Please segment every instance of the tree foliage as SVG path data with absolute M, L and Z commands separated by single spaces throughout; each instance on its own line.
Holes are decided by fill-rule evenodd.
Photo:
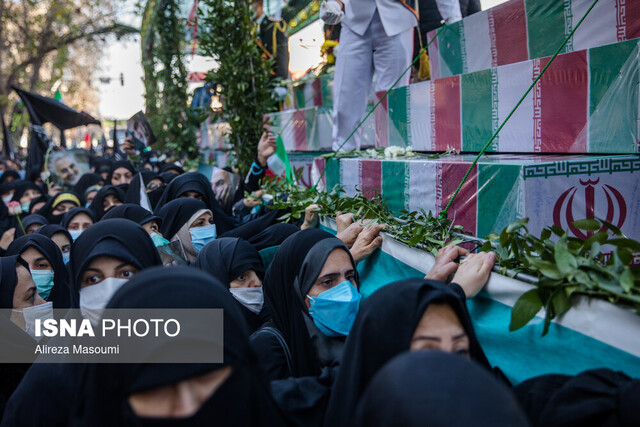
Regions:
M 187 87 L 187 73 L 184 61 L 185 35 L 183 22 L 179 19 L 180 2 L 176 0 L 149 0 L 145 7 L 142 30 L 142 59 L 145 76 L 146 112 L 155 133 L 159 140 L 159 147 L 173 149 L 179 154 L 184 154 L 193 159 L 197 157 L 199 153 L 195 135 L 195 128 L 198 120 L 195 114 L 189 109 Z
M 138 30 L 118 22 L 118 16 L 123 0 L 0 0 L 0 115 L 17 99 L 12 93 L 11 85 L 16 85 L 31 91 L 46 93 L 64 77 L 69 81 L 65 98 L 69 99 L 74 92 L 79 93 L 88 89 L 88 84 L 71 84 L 81 73 L 89 71 L 83 62 L 87 57 L 87 52 L 92 52 L 93 57 L 97 58 L 107 36 L 113 34 L 120 37 Z M 89 83 L 94 67 L 89 73 L 82 76 Z M 77 108 L 84 109 L 84 105 L 72 105 Z
M 262 57 L 262 53 L 256 42 L 256 30 L 251 18 L 252 12 L 250 0 L 203 0 L 199 11 L 201 28 L 199 32 L 200 47 L 205 54 L 216 59 L 219 64 L 219 68 L 210 72 L 207 78 L 220 88 L 222 111 L 219 118 L 230 124 L 231 131 L 228 136 L 237 156 L 237 165 L 242 174 L 247 172 L 253 160 L 256 146 L 263 131 L 264 115 L 274 109 L 270 93 L 270 72 L 272 61 Z

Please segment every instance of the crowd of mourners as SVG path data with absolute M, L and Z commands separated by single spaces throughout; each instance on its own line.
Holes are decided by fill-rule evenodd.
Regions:
M 320 206 L 310 206 L 298 224 L 277 223 L 284 211 L 269 208 L 260 186 L 267 171 L 267 160 L 275 151 L 275 139 L 266 133 L 258 144 L 254 164 L 236 192 L 231 206 L 217 201 L 210 180 L 197 171 L 184 171 L 177 161 L 163 160 L 154 151 L 134 160 L 113 160 L 109 154 L 92 155 L 91 172 L 82 176 L 72 188 L 53 188 L 38 173 L 26 174 L 19 162 L 4 158 L 0 163 L 0 226 L 0 308 L 12 314 L 0 317 L 3 332 L 0 352 L 14 351 L 35 346 L 34 321 L 52 316 L 52 309 L 78 309 L 91 320 L 105 308 L 223 308 L 224 362 L 219 364 L 104 364 L 40 363 L 0 364 L 0 414 L 2 426 L 207 426 L 211 425 L 394 426 L 528 426 L 639 425 L 640 381 L 604 368 L 575 375 L 545 375 L 514 385 L 485 357 L 465 303 L 484 287 L 495 261 L 494 254 L 472 253 L 460 246 L 443 247 L 428 275 L 385 285 L 364 300 L 357 265 L 381 246 L 384 225 L 355 222 L 351 212 L 336 217 L 337 236 L 318 228 Z M 9 210 L 12 203 L 19 206 L 19 215 Z

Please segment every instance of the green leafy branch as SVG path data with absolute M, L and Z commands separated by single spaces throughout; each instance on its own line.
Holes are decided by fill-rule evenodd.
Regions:
M 278 219 L 288 222 L 296 221 L 304 217 L 306 207 L 312 204 L 320 205 L 322 215 L 328 217 L 334 217 L 339 213 L 354 213 L 354 220 L 369 220 L 374 222 L 387 224 L 385 231 L 397 239 L 404 242 L 413 247 L 417 246 L 435 255 L 439 249 L 450 243 L 457 244 L 462 243 L 465 239 L 455 234 L 464 232 L 462 226 L 452 224 L 451 220 L 437 218 L 430 212 L 422 210 L 410 212 L 402 211 L 396 217 L 388 207 L 386 201 L 379 193 L 368 199 L 359 190 L 354 197 L 341 197 L 345 192 L 342 187 L 336 186 L 331 192 L 326 192 L 315 189 L 307 189 L 278 178 L 265 178 L 262 188 L 269 194 L 273 195 L 273 204 L 268 208 L 277 209 L 285 209 L 289 211 Z
M 501 233 L 488 236 L 489 241 L 483 245 L 482 250 L 497 252 L 499 265 L 504 269 L 526 273 L 539 278 L 536 287 L 520 296 L 512 309 L 510 330 L 514 331 L 524 326 L 544 307 L 545 313 L 543 336 L 547 333 L 551 320 L 567 312 L 572 306 L 571 301 L 573 297 L 581 295 L 603 299 L 632 307 L 640 314 L 640 266 L 631 266 L 634 252 L 640 252 L 640 243 L 628 238 L 614 225 L 599 219 L 586 219 L 573 222 L 573 226 L 590 234 L 587 240 L 569 236 L 568 232 L 556 226 L 544 228 L 539 238 L 529 233 L 526 227 L 529 218 L 525 218 L 506 227 Z M 613 249 L 608 258 L 601 250 L 606 244 Z
M 232 146 L 236 156 L 234 163 L 243 177 L 248 172 L 255 155 L 256 146 L 264 130 L 265 115 L 275 109 L 271 93 L 274 82 L 271 78 L 270 72 L 273 65 L 273 58 L 263 58 L 263 53 L 256 41 L 257 37 L 255 24 L 251 17 L 253 11 L 250 0 L 203 0 L 200 4 L 198 11 L 200 29 L 199 34 L 200 47 L 205 55 L 216 59 L 219 68 L 210 71 L 206 80 L 213 82 L 218 89 L 222 106 L 220 113 L 213 114 L 215 119 L 229 123 L 230 131 L 226 136 Z
M 190 159 L 196 159 L 199 155 L 199 148 L 196 141 L 196 128 L 203 119 L 190 109 L 187 88 L 187 71 L 184 60 L 184 50 L 185 46 L 183 24 L 180 19 L 180 3 L 176 0 L 150 1 L 145 6 L 143 20 L 142 43 L 142 63 L 145 74 L 146 113 L 158 141 L 155 147 L 174 150 L 179 157 L 185 156 Z
M 586 219 L 573 222 L 573 227 L 589 232 L 590 236 L 585 240 L 570 236 L 567 231 L 555 226 L 544 228 L 539 238 L 531 234 L 527 230 L 528 217 L 508 225 L 498 234 L 491 234 L 482 246 L 482 251 L 494 251 L 497 255 L 497 265 L 502 274 L 513 276 L 523 273 L 536 279 L 535 288 L 521 295 L 513 307 L 509 329 L 514 331 L 526 325 L 544 307 L 545 313 L 543 336 L 547 333 L 551 320 L 565 313 L 571 308 L 573 298 L 579 295 L 603 299 L 613 303 L 633 307 L 640 315 L 640 266 L 631 266 L 634 252 L 640 252 L 640 242 L 628 238 L 614 225 L 600 219 Z M 305 208 L 311 204 L 320 204 L 324 216 L 335 217 L 338 212 L 354 214 L 356 220 L 367 219 L 388 225 L 386 231 L 395 238 L 413 247 L 418 247 L 435 255 L 439 249 L 449 244 L 457 244 L 475 240 L 466 237 L 462 226 L 454 224 L 447 218 L 441 219 L 421 209 L 413 212 L 402 211 L 395 217 L 379 193 L 368 199 L 359 191 L 352 197 L 344 197 L 345 190 L 338 185 L 329 192 L 306 189 L 278 178 L 264 179 L 263 188 L 275 198 L 270 208 L 290 209 L 280 220 L 290 222 L 304 217 Z M 613 249 L 608 257 L 601 249 L 608 246 Z

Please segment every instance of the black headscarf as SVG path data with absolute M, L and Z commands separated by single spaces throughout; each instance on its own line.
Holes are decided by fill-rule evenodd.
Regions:
M 338 376 L 332 390 L 324 426 L 338 426 L 347 425 L 354 419 L 356 406 L 362 394 L 373 376 L 393 357 L 409 349 L 413 335 L 424 313 L 431 303 L 447 303 L 457 315 L 469 339 L 470 357 L 488 369 L 490 366 L 476 337 L 466 306 L 463 292 L 458 285 L 448 285 L 440 282 L 423 279 L 408 279 L 390 284 L 376 291 L 362 303 L 358 315 L 347 339 L 343 353 Z
M 12 322 L 8 316 L 0 315 L 0 327 L 3 331 L 0 337 L 0 351 L 4 352 L 25 353 L 34 354 L 36 343 L 27 333 Z M 12 309 L 14 291 L 17 284 L 17 278 L 16 267 L 18 263 L 28 269 L 26 262 L 17 256 L 8 256 L 0 258 L 0 308 L 5 309 Z M 4 363 L 0 365 L 0 419 L 2 419 L 6 403 L 17 387 L 23 378 L 31 363 L 17 364 L 6 364 Z
M 17 184 L 14 180 L 13 182 L 4 182 L 1 184 L 0 185 L 0 196 L 1 196 L 6 193 L 7 193 L 13 189 L 15 190 L 15 188 Z
M 36 234 L 40 234 L 45 236 L 51 238 L 57 233 L 61 233 L 65 234 L 68 238 L 70 243 L 73 243 L 73 239 L 68 230 L 57 224 L 51 224 L 40 227 L 37 231 L 36 229 Z
M 239 275 L 248 270 L 254 270 L 261 280 L 264 278 L 264 268 L 261 257 L 258 252 L 250 243 L 238 238 L 221 238 L 213 241 L 204 246 L 198 256 L 194 265 L 197 268 L 205 271 L 215 278 L 228 288 L 230 287 L 230 282 L 236 279 Z M 259 314 L 254 313 L 238 302 L 242 312 L 252 332 L 258 329 L 268 318 L 268 312 L 264 306 L 262 310 Z
M 38 203 L 42 203 L 47 204 L 51 198 L 47 194 L 43 194 L 43 195 L 39 197 L 32 200 L 29 207 L 29 212 L 32 214 L 36 213 L 35 209 L 34 208 Z M 36 212 L 40 212 L 40 209 L 39 211 Z
M 34 224 L 39 224 L 42 226 L 49 224 L 48 220 L 42 216 L 38 214 L 31 214 L 21 219 L 25 232 L 27 231 L 28 227 Z M 16 229 L 15 236 L 18 237 L 23 236 L 22 229 L 18 226 Z
M 74 292 L 78 295 L 80 288 L 81 275 L 93 259 L 102 256 L 110 256 L 126 262 L 134 266 L 140 270 L 162 264 L 160 257 L 148 233 L 140 226 L 132 221 L 123 219 L 110 219 L 98 222 L 83 232 L 72 245 L 71 258 L 69 265 Z
M 87 189 L 95 185 L 102 185 L 104 180 L 101 176 L 95 173 L 85 173 L 73 187 L 73 191 L 77 194 L 82 197 L 83 204 L 86 204 L 85 193 Z
M 139 173 L 142 177 L 145 185 L 149 183 L 152 179 L 158 179 L 162 181 L 162 180 L 159 175 L 155 172 L 147 170 L 141 170 Z
M 69 211 L 65 213 L 60 224 L 63 228 L 68 228 L 70 223 L 76 215 L 83 213 L 89 216 L 94 223 L 96 222 L 95 213 L 91 210 L 87 208 L 83 207 L 77 207 L 79 208 L 74 208 Z
M 124 203 L 125 198 L 125 194 L 120 188 L 109 185 L 105 185 L 99 190 L 91 204 L 89 208 L 94 212 L 96 218 L 100 219 L 104 216 L 105 212 L 103 205 L 104 199 L 109 195 L 113 195 L 119 200 Z
M 159 172 L 159 177 L 162 179 L 165 184 L 169 184 L 171 182 L 176 178 L 180 176 L 170 172 L 161 172 L 160 174 Z
M 575 376 L 559 375 L 545 375 L 525 381 L 515 388 L 515 393 L 534 426 L 565 426 L 569 427 L 590 425 L 611 427 L 618 426 L 640 426 L 640 415 L 637 408 L 640 401 L 640 380 L 631 378 L 623 373 L 605 369 L 597 369 L 583 372 Z
M 18 280 L 16 270 L 17 265 L 19 264 L 23 266 L 29 271 L 29 265 L 21 258 L 17 255 L 13 255 L 0 258 L 0 308 L 5 309 L 13 309 L 14 293 Z
M 186 223 L 198 212 L 204 210 L 209 210 L 207 206 L 200 200 L 189 198 L 181 198 L 169 202 L 160 209 L 155 212 L 162 220 L 161 232 L 166 239 L 171 240 Z M 218 236 L 220 233 L 217 229 L 216 217 L 213 224 L 216 224 L 216 229 Z
M 18 201 L 19 203 L 21 197 L 25 194 L 27 190 L 31 189 L 36 191 L 42 195 L 42 189 L 34 183 L 30 181 L 19 181 L 15 186 L 15 191 L 12 198 L 12 201 Z
M 31 214 L 22 219 L 22 223 L 25 229 L 25 230 L 30 226 L 34 224 L 47 225 L 48 225 L 48 220 L 41 215 L 37 214 Z
M 34 233 L 19 238 L 13 241 L 9 246 L 7 250 L 7 255 L 20 255 L 29 248 L 32 247 L 41 253 L 50 263 L 54 272 L 54 285 L 49 296 L 48 301 L 52 301 L 54 309 L 66 309 L 72 307 L 72 302 L 76 300 L 72 296 L 68 271 L 64 263 L 61 251 L 57 245 L 50 238 L 43 235 Z
M 103 216 L 102 220 L 121 218 L 128 219 L 140 225 L 143 225 L 151 221 L 155 221 L 158 225 L 159 228 L 162 223 L 162 219 L 138 205 L 134 204 L 124 204 L 111 209 Z
M 415 351 L 403 353 L 390 361 L 374 376 L 362 397 L 358 406 L 355 425 L 365 427 L 399 426 L 408 427 L 428 426 L 435 427 L 483 425 L 499 427 L 525 426 L 529 424 L 510 389 L 498 381 L 483 367 L 458 355 L 436 351 Z
M 158 202 L 154 210 L 160 210 L 168 203 L 180 197 L 189 191 L 194 191 L 203 196 L 203 202 L 212 213 L 216 224 L 217 233 L 221 235 L 237 226 L 237 221 L 233 218 L 228 216 L 216 200 L 211 188 L 211 184 L 204 175 L 197 172 L 190 172 L 179 176 L 168 184 L 162 196 Z
M 268 227 L 261 232 L 250 238 L 249 241 L 258 251 L 275 246 L 279 246 L 283 242 L 290 236 L 300 231 L 300 228 L 292 224 L 284 223 L 275 224 Z
M 177 175 L 181 175 L 185 173 L 184 169 L 182 167 L 172 164 L 166 164 L 160 167 L 160 172 L 163 173 L 170 173 L 169 170 L 173 170 L 179 173 Z
M 236 238 L 221 238 L 208 243 L 199 254 L 194 267 L 204 270 L 213 276 L 221 282 L 228 288 L 231 281 L 235 280 L 239 275 L 248 270 L 254 270 L 262 280 L 265 272 L 259 253 L 252 245 L 242 239 Z
M 161 177 L 153 172 L 147 171 L 142 171 L 134 176 L 129 186 L 129 188 L 126 194 L 125 201 L 128 204 L 134 204 L 141 205 L 140 190 L 142 186 L 145 189 L 141 190 L 145 192 L 149 200 L 152 209 L 154 209 L 159 199 L 161 198 L 165 188 L 164 183 L 158 188 L 147 193 L 146 190 L 146 186 L 152 179 L 158 179 L 162 181 Z
M 15 182 L 22 179 L 20 175 L 17 171 L 11 170 L 8 171 L 5 171 L 0 178 L 0 184 L 2 184 L 6 182 L 8 182 L 9 178 L 13 178 Z
M 321 270 L 330 252 L 334 249 L 343 248 L 349 255 L 355 268 L 355 264 L 347 248 L 344 243 L 329 233 L 318 229 L 308 229 L 295 234 L 285 240 L 278 250 L 265 276 L 263 284 L 265 296 L 265 304 L 271 315 L 273 324 L 284 336 L 292 355 L 292 377 L 319 376 L 322 366 L 317 351 L 312 341 L 309 328 L 303 317 L 308 311 L 304 299 Z M 312 256 L 308 256 L 311 251 L 319 252 Z
M 110 172 L 105 183 L 107 185 L 114 185 L 112 182 L 113 173 L 118 169 L 120 168 L 124 168 L 128 170 L 134 175 L 136 174 L 136 170 L 132 164 L 128 161 L 124 160 L 120 160 L 113 163 L 110 168 Z
M 193 416 L 183 419 L 155 419 L 151 422 L 184 425 L 207 425 L 262 426 L 287 425 L 282 415 L 270 396 L 268 387 L 259 370 L 257 360 L 249 345 L 248 332 L 238 308 L 229 292 L 214 278 L 198 270 L 184 267 L 150 269 L 138 274 L 121 288 L 110 301 L 108 308 L 221 308 L 224 314 L 224 364 L 95 364 L 88 366 L 79 395 L 82 399 L 76 410 L 77 425 L 106 426 L 133 426 L 144 425 L 135 415 L 128 403 L 128 397 L 134 393 L 172 384 L 232 365 L 233 372 Z M 211 342 L 202 342 L 203 347 L 216 342 L 212 336 Z M 157 348 L 148 348 L 149 353 L 160 350 Z
M 42 209 L 37 212 L 39 214 L 47 218 L 50 224 L 58 224 L 61 222 L 64 214 L 54 215 L 54 209 L 60 204 L 66 202 L 70 202 L 76 205 L 76 207 L 81 207 L 81 201 L 80 197 L 76 194 L 70 191 L 64 191 L 59 193 L 54 197 L 49 200 Z
M 108 159 L 102 158 L 98 159 L 97 159 L 93 162 L 94 172 L 95 173 L 99 175 L 104 172 L 104 173 L 108 173 L 110 172 L 113 161 Z

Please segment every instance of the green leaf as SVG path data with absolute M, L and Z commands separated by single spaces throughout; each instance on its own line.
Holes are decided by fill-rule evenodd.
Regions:
M 550 229 L 546 228 L 544 228 L 541 233 L 540 239 L 543 241 L 544 241 L 550 238 L 552 233 Z
M 551 301 L 553 308 L 553 313 L 555 317 L 560 316 L 566 312 L 571 308 L 571 303 L 569 298 L 566 293 L 564 288 L 558 288 L 554 293 Z
M 592 258 L 593 258 L 597 257 L 600 253 L 601 249 L 601 246 L 599 242 L 594 242 L 591 246 L 590 254 Z
M 620 260 L 623 265 L 629 265 L 631 264 L 633 260 L 633 256 L 632 252 L 625 248 L 619 248 L 621 247 L 617 248 L 618 256 Z
M 587 273 L 581 270 L 577 270 L 575 273 L 574 277 L 576 281 L 582 285 L 586 285 L 590 287 L 594 287 L 597 285 L 596 284 Z
M 508 243 L 510 239 L 506 228 L 500 234 L 499 242 L 502 247 L 507 247 Z
M 632 272 L 629 268 L 626 268 L 620 277 L 620 284 L 622 288 L 623 288 L 625 292 L 630 293 L 634 286 L 634 280 Z
M 607 244 L 609 244 L 617 246 L 623 248 L 627 248 L 632 250 L 636 252 L 640 252 L 640 242 L 631 239 L 623 238 L 620 238 L 616 239 L 611 239 L 606 241 Z
M 537 269 L 540 273 L 549 278 L 557 280 L 562 278 L 565 276 L 559 271 L 558 266 L 550 262 L 530 257 L 527 256 L 526 258 L 529 263 L 533 268 Z
M 617 236 L 624 236 L 620 229 L 614 225 L 606 221 L 599 218 L 597 218 L 598 220 Z
M 598 287 L 609 292 L 615 294 L 613 295 L 625 293 L 624 292 L 624 288 L 614 281 L 610 280 L 605 280 L 604 278 L 600 278 L 597 283 L 598 283 Z
M 511 312 L 511 319 L 509 327 L 509 331 L 514 331 L 519 329 L 526 325 L 540 310 L 542 307 L 542 302 L 539 296 L 537 289 L 533 289 L 520 296 L 514 305 Z
M 421 236 L 419 235 L 415 235 L 409 240 L 408 245 L 411 246 L 416 246 L 421 240 Z
M 548 332 L 550 325 L 551 321 L 550 312 L 548 311 L 547 310 L 544 321 L 544 325 L 543 329 L 542 336 L 545 336 Z
M 566 234 L 559 239 L 555 246 L 555 250 L 554 257 L 559 271 L 564 274 L 570 274 L 577 268 L 577 264 L 575 256 L 569 251 L 567 241 L 567 236 Z
M 506 228 L 506 232 L 508 233 L 512 233 L 522 228 L 526 228 L 527 223 L 529 222 L 529 218 L 523 218 L 511 224 Z
M 591 231 L 596 231 L 600 229 L 601 228 L 601 224 L 596 220 L 592 219 L 581 219 L 583 220 L 578 220 L 573 222 L 572 225 L 577 228 L 582 230 Z
M 608 239 L 608 235 L 606 231 L 602 231 L 594 234 L 588 238 L 584 241 L 584 247 L 588 249 L 596 242 L 600 244 L 604 244 Z
M 549 228 L 554 234 L 555 234 L 560 237 L 561 237 L 567 233 L 561 228 L 555 225 L 554 225 Z

